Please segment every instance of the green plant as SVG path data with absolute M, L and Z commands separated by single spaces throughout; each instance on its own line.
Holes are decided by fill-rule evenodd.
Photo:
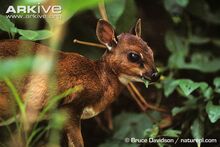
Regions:
M 31 30 L 25 30 L 17 28 L 14 23 L 11 22 L 10 19 L 6 18 L 4 15 L 0 15 L 0 28 L 3 32 L 4 31 L 8 32 L 9 36 L 9 37 L 14 38 L 15 34 L 17 33 L 22 36 L 19 37 L 19 39 L 27 40 L 31 40 L 33 41 L 46 39 L 51 37 L 52 36 L 52 32 L 48 30 L 39 30 L 35 31 Z
M 33 146 L 37 145 L 40 140 L 45 134 L 49 134 L 47 141 L 43 143 L 49 146 L 60 146 L 60 138 L 62 137 L 61 132 L 65 123 L 66 119 L 65 111 L 57 109 L 57 105 L 61 99 L 69 95 L 79 91 L 83 88 L 79 85 L 67 90 L 60 94 L 56 92 L 56 77 L 50 77 L 48 85 L 50 88 L 50 100 L 40 113 L 38 119 L 35 123 L 30 131 L 26 132 L 25 128 L 26 112 L 26 105 L 23 101 L 19 92 L 18 91 L 19 87 L 15 83 L 16 80 L 21 79 L 27 76 L 32 72 L 38 72 L 38 70 L 46 70 L 44 69 L 37 69 L 34 67 L 42 67 L 42 62 L 46 63 L 44 59 L 39 56 L 33 56 L 26 55 L 7 59 L 2 59 L 0 56 L 0 84 L 5 83 L 12 94 L 11 98 L 13 98 L 18 106 L 18 109 L 15 113 L 13 117 L 7 120 L 1 120 L 0 125 L 7 127 L 5 137 L 8 133 L 10 137 L 7 141 L 13 140 L 16 138 L 18 142 L 23 142 L 22 146 Z M 55 36 L 52 30 L 33 30 L 21 29 L 17 27 L 13 22 L 4 15 L 0 15 L 0 30 L 4 31 L 8 33 L 10 38 L 15 38 L 15 36 L 19 35 L 19 39 L 36 41 L 38 40 L 51 39 Z M 65 11 L 63 14 L 63 18 L 62 23 L 64 23 L 77 12 L 83 9 L 91 7 L 95 5 L 100 0 L 86 1 L 72 1 L 62 1 L 61 4 Z M 45 64 L 48 71 L 47 74 L 50 75 L 50 71 L 52 71 L 53 67 L 52 62 L 54 65 L 53 59 L 51 62 L 47 59 L 47 64 Z M 19 2 L 25 5 L 38 4 L 39 1 L 23 1 Z M 40 124 L 41 120 L 48 120 L 48 124 L 44 125 Z M 12 130 L 11 126 L 12 122 L 16 124 L 16 131 Z M 2 141 L 0 146 L 6 146 Z M 50 25 L 51 21 L 47 21 Z
M 170 13 L 172 17 L 179 17 L 179 22 L 174 21 L 174 25 L 187 28 L 180 33 L 177 29 L 167 31 L 165 38 L 165 43 L 167 48 L 171 54 L 169 58 L 167 67 L 166 67 L 169 72 L 169 74 L 162 83 L 163 83 L 164 95 L 169 98 L 174 96 L 177 98 L 185 100 L 181 106 L 175 106 L 172 110 L 172 115 L 175 116 L 180 115 L 191 116 L 185 120 L 181 120 L 180 125 L 181 123 L 182 134 L 186 134 L 185 129 L 191 128 L 191 133 L 192 137 L 196 139 L 207 138 L 212 134 L 206 132 L 208 131 L 211 125 L 216 126 L 219 119 L 219 103 L 215 101 L 218 100 L 219 96 L 218 90 L 216 90 L 219 84 L 219 79 L 216 75 L 220 69 L 220 56 L 214 53 L 214 49 L 219 48 L 218 41 L 220 36 L 213 37 L 209 37 L 206 31 L 201 32 L 196 30 L 201 29 L 206 22 L 217 23 L 217 14 L 211 14 L 208 4 L 204 1 L 184 1 L 189 6 L 176 5 L 179 1 L 164 1 L 165 7 Z M 179 78 L 182 71 L 187 71 L 196 72 L 200 77 L 198 80 L 195 74 L 191 77 L 187 79 L 183 79 Z M 190 18 L 189 14 L 191 14 L 205 21 L 200 23 L 200 26 Z M 173 10 L 171 7 L 167 7 L 168 3 L 172 3 L 172 6 L 181 9 L 178 13 L 173 14 Z M 206 78 L 209 73 L 215 74 L 215 77 L 208 77 L 208 81 Z M 197 142 L 198 146 L 200 146 L 201 142 Z M 204 17 L 210 15 L 205 20 Z M 195 5 L 195 3 L 199 3 L 199 5 Z M 214 44 L 208 46 L 209 43 Z M 202 47 L 206 45 L 205 49 Z M 174 94 L 175 89 L 177 93 Z M 182 75 L 181 77 L 186 76 Z M 187 134 L 189 137 L 191 136 Z

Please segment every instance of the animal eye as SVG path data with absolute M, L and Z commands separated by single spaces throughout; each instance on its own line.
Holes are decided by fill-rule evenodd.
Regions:
M 132 62 L 137 62 L 141 60 L 141 59 L 140 55 L 139 55 L 135 53 L 129 53 L 128 56 L 128 60 Z

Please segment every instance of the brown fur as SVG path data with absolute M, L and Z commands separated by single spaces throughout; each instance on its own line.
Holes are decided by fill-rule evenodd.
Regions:
M 56 53 L 58 58 L 54 74 L 57 78 L 58 91 L 62 92 L 77 85 L 83 85 L 83 91 L 65 97 L 59 104 L 59 108 L 64 109 L 69 113 L 69 120 L 65 128 L 69 142 L 69 146 L 83 147 L 83 141 L 81 131 L 80 120 L 92 117 L 102 111 L 116 99 L 123 87 L 120 80 L 130 81 L 125 76 L 140 80 L 142 76 L 146 76 L 150 77 L 155 70 L 152 51 L 150 48 L 139 36 L 126 33 L 121 34 L 117 37 L 111 25 L 101 19 L 97 26 L 97 36 L 101 43 L 105 44 L 109 49 L 99 61 L 92 61 L 76 53 L 68 53 L 57 51 Z M 48 100 L 48 75 L 36 74 L 30 74 L 24 79 L 18 80 L 17 87 L 24 101 L 26 97 L 31 97 L 28 101 L 27 107 L 32 114 L 39 111 L 44 107 Z M 0 59 L 22 56 L 24 53 L 35 54 L 39 51 L 49 55 L 53 51 L 49 48 L 43 45 L 28 41 L 14 40 L 4 40 L 0 42 Z M 5 83 L 0 82 L 0 117 L 6 118 L 12 115 L 11 109 L 14 105 L 11 97 L 10 92 Z M 127 54 L 131 52 L 139 53 L 142 57 L 143 63 L 143 67 L 136 63 L 131 63 L 127 58 Z M 138 28 L 135 32 L 142 29 Z M 34 117 L 32 121 L 33 121 L 37 118 Z M 136 26 L 140 27 L 140 23 Z

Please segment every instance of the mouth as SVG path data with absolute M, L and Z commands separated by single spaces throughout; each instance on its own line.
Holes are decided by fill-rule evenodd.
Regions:
M 135 82 L 143 82 L 142 77 L 140 76 L 131 76 L 123 74 L 122 73 L 119 77 L 119 81 L 125 85 L 126 85 L 130 82 L 134 81 Z
M 141 76 L 141 78 L 143 81 L 147 81 L 151 82 L 152 81 L 150 77 L 146 76 Z
M 157 82 L 160 78 L 161 74 L 158 72 L 154 72 L 150 77 L 146 75 L 142 75 L 141 77 L 143 81 L 147 81 L 146 80 L 149 82 L 154 83 L 152 82 Z
M 146 76 L 131 76 L 123 74 L 119 76 L 119 79 L 121 82 L 122 83 L 125 85 L 126 85 L 130 82 L 134 81 L 135 82 L 139 82 L 144 83 L 147 88 L 148 86 L 148 85 L 152 83 L 152 82 L 151 78 L 150 78 Z

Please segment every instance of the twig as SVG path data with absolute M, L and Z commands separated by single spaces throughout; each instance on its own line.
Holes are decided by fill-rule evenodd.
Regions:
M 146 108 L 144 109 L 150 108 L 150 109 L 162 112 L 166 112 L 166 110 L 162 108 L 157 107 L 148 103 L 147 103 L 145 99 L 137 89 L 133 83 L 130 83 L 128 84 L 137 96 L 139 101 L 144 104 Z
M 74 39 L 73 42 L 76 43 L 84 45 L 96 47 L 101 48 L 105 48 L 107 47 L 101 44 L 89 42 L 77 40 L 78 39 Z
M 108 133 L 109 133 L 109 131 L 102 122 L 101 118 L 99 117 L 95 117 L 95 120 L 100 128 L 104 131 Z
M 102 18 L 103 19 L 107 21 L 108 21 L 108 19 L 105 7 L 104 0 L 101 0 L 98 6 L 100 14 Z
M 109 107 L 105 110 L 105 114 L 104 117 L 108 124 L 108 129 L 113 130 L 113 125 L 112 116 L 112 112 L 111 107 Z
M 141 94 L 140 94 L 138 90 L 133 83 L 129 82 L 131 83 L 128 84 L 137 96 L 139 98 L 140 102 L 146 105 L 147 105 L 146 101 L 145 100 Z
M 136 102 L 142 111 L 145 112 L 146 111 L 146 107 L 143 105 L 135 94 L 133 90 L 132 90 L 130 86 L 127 86 L 127 88 L 130 93 L 132 97 Z

